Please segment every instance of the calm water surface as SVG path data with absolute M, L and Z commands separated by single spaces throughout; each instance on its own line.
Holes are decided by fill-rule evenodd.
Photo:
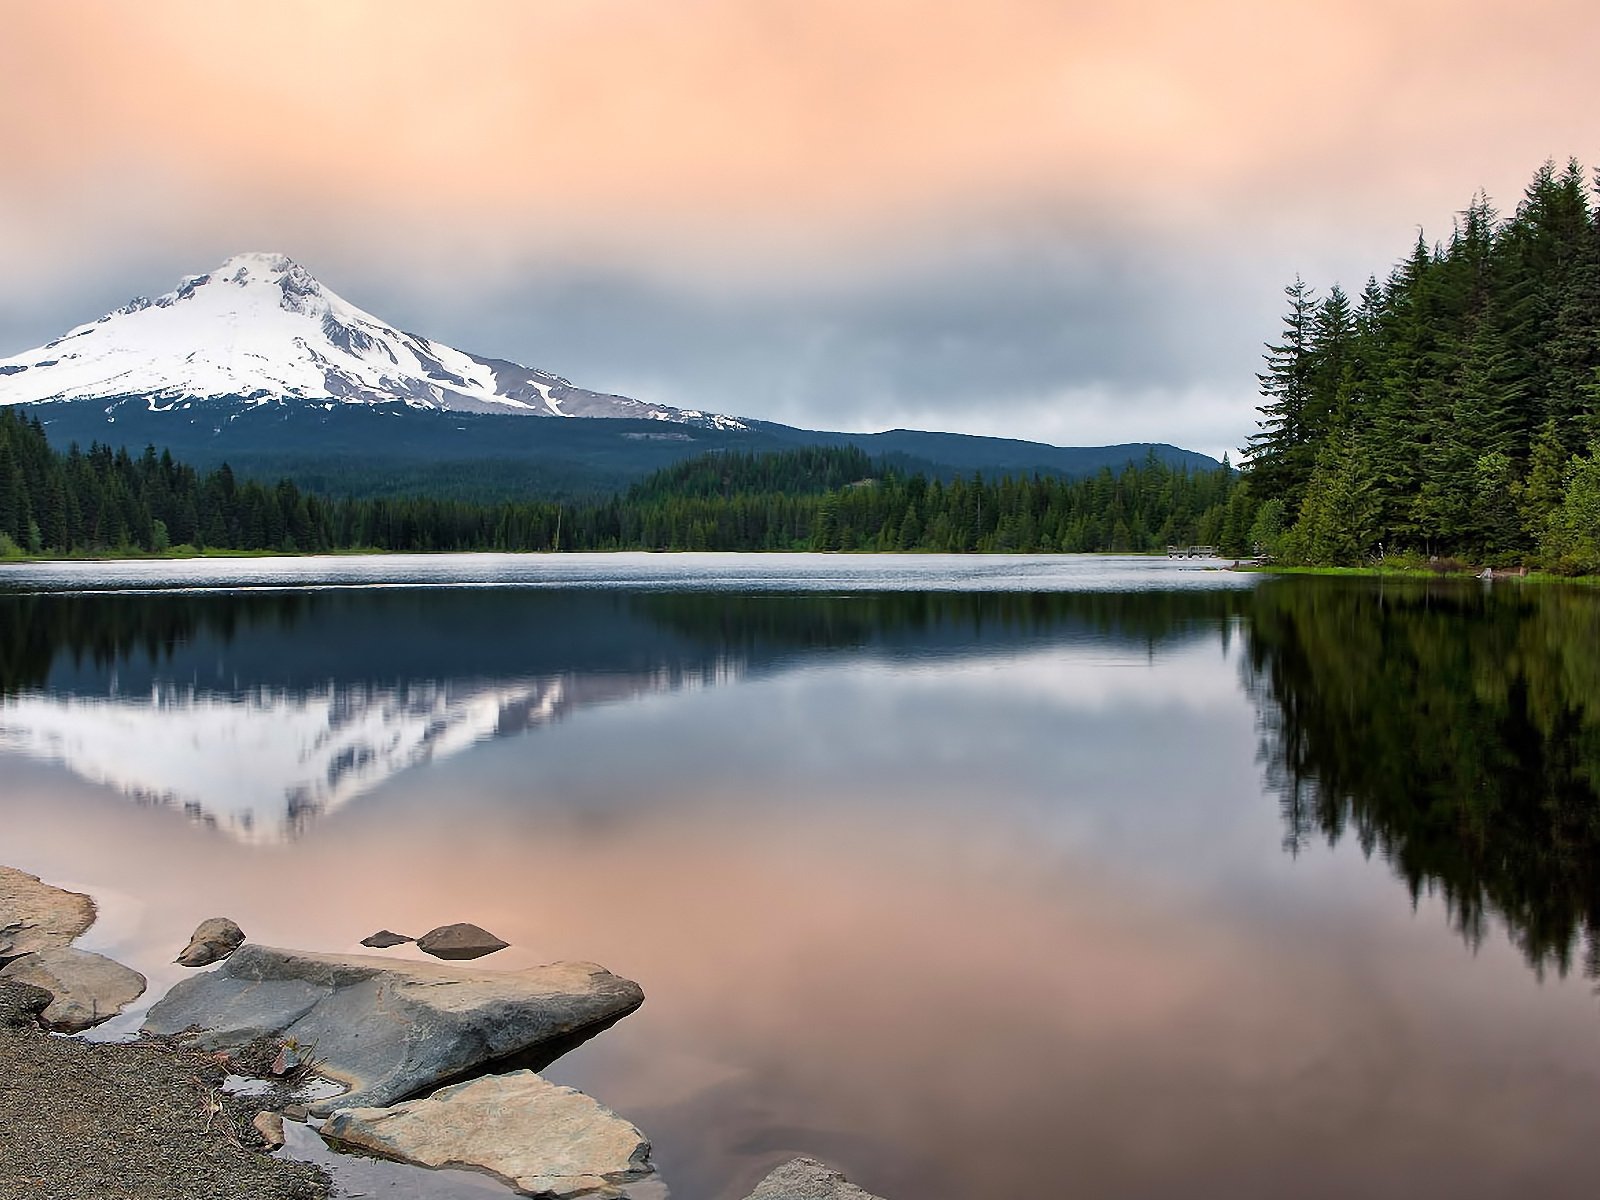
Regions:
M 1096 1198 L 1592 1194 L 1600 1087 L 1600 1017 L 1593 932 L 1600 917 L 1600 597 L 1566 589 L 1261 580 L 1155 559 L 614 555 L 307 559 L 6 567 L 0 577 L 0 860 L 97 895 L 104 913 L 85 943 L 139 967 L 158 996 L 178 975 L 168 961 L 199 918 L 228 913 L 259 942 L 350 952 L 366 933 L 474 920 L 513 942 L 494 966 L 590 958 L 642 983 L 646 1006 L 545 1072 L 592 1094 L 646 1129 L 677 1197 L 736 1198 L 782 1157 L 812 1152 L 894 1200 L 1057 1194 Z

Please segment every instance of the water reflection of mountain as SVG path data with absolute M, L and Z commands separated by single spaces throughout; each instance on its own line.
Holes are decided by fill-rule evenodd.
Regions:
M 293 837 L 313 819 L 407 769 L 493 738 L 526 732 L 589 706 L 799 666 L 845 652 L 895 660 L 983 656 L 1085 642 L 1143 649 L 1226 631 L 1244 601 L 1240 592 L 1036 595 L 938 593 L 750 594 L 485 589 L 387 589 L 273 594 L 0 595 L 0 747 L 56 762 L 145 802 L 172 805 L 254 841 Z
M 1255 594 L 1249 630 L 1249 672 L 1260 699 L 1268 777 L 1280 794 L 1288 844 L 1293 848 L 1318 835 L 1333 843 L 1352 834 L 1367 853 L 1379 852 L 1416 894 L 1435 890 L 1444 896 L 1456 926 L 1474 945 L 1483 938 L 1491 913 L 1500 915 L 1532 966 L 1566 971 L 1580 952 L 1587 972 L 1600 975 L 1600 656 L 1600 597 L 1583 591 L 1548 587 L 1397 587 L 1315 581 L 1277 581 Z

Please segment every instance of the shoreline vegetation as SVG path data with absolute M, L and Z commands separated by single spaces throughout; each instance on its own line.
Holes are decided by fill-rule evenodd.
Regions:
M 1556 584 L 1586 588 L 1600 587 L 1600 574 L 1564 575 L 1547 571 L 1526 571 L 1464 565 L 1443 569 L 1426 567 L 1386 565 L 1356 566 L 1263 564 L 1239 564 L 1228 569 L 1271 576 L 1289 577 L 1358 578 L 1401 580 L 1413 582 L 1489 582 L 1536 586 Z
M 1600 207 L 1585 169 L 1573 159 L 1562 170 L 1549 161 L 1536 173 L 1512 216 L 1503 219 L 1481 192 L 1458 215 L 1448 240 L 1430 245 L 1423 235 L 1383 279 L 1373 275 L 1354 298 L 1335 283 L 1320 299 L 1299 277 L 1284 290 L 1289 303 L 1280 340 L 1266 348 L 1259 427 L 1242 460 L 1246 485 L 1278 513 L 1266 550 L 1284 565 L 1357 567 L 1399 553 L 1580 576 L 1600 574 Z

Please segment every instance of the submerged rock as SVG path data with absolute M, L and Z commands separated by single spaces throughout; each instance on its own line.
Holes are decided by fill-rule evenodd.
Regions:
M 246 944 L 216 969 L 181 981 L 151 1009 L 144 1030 L 167 1035 L 197 1026 L 206 1031 L 197 1040 L 204 1049 L 235 1049 L 260 1036 L 291 1040 L 318 1062 L 318 1073 L 349 1085 L 350 1093 L 311 1105 L 318 1115 L 349 1105 L 385 1105 L 430 1089 L 487 1062 L 557 1043 L 628 1014 L 644 1001 L 639 986 L 590 963 L 560 963 L 508 973 L 378 958 L 320 954 Z
M 185 949 L 178 956 L 174 962 L 187 967 L 198 967 L 210 965 L 225 958 L 236 950 L 245 941 L 245 935 L 237 924 L 228 918 L 216 917 L 203 921 L 196 929 Z
M 508 943 L 474 924 L 458 923 L 436 928 L 416 939 L 418 948 L 438 958 L 452 960 L 466 960 L 481 957 L 507 947 Z
M 798 1156 L 777 1168 L 762 1180 L 745 1200 L 881 1200 L 849 1182 L 842 1174 L 813 1159 Z
M 529 1070 L 483 1077 L 442 1089 L 430 1096 L 385 1108 L 345 1108 L 335 1112 L 321 1128 L 322 1136 L 337 1147 L 351 1147 L 429 1167 L 468 1166 L 492 1173 L 527 1195 L 556 1198 L 587 1197 L 622 1198 L 637 1194 L 629 1188 L 655 1179 L 650 1143 L 636 1127 L 583 1093 L 548 1082 Z
M 383 929 L 361 940 L 360 944 L 367 947 L 384 949 L 414 941 L 411 937 L 393 932 L 387 929 Z
M 50 992 L 53 998 L 40 1015 L 48 1028 L 64 1032 L 78 1032 L 113 1017 L 145 991 L 146 981 L 142 975 L 106 957 L 71 947 L 61 947 L 31 953 L 13 960 L 0 970 L 0 980 L 30 984 Z
M 92 925 L 96 916 L 95 904 L 90 897 L 42 883 L 37 877 L 10 867 L 0 866 L 0 961 L 36 952 L 66 947 Z

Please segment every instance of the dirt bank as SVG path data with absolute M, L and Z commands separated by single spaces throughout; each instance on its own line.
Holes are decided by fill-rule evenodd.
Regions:
M 312 1167 L 262 1154 L 245 1108 L 220 1107 L 222 1071 L 209 1057 L 162 1042 L 100 1044 L 46 1034 L 33 1023 L 26 990 L 0 985 L 0 1200 L 319 1200 L 330 1193 L 326 1175 Z

